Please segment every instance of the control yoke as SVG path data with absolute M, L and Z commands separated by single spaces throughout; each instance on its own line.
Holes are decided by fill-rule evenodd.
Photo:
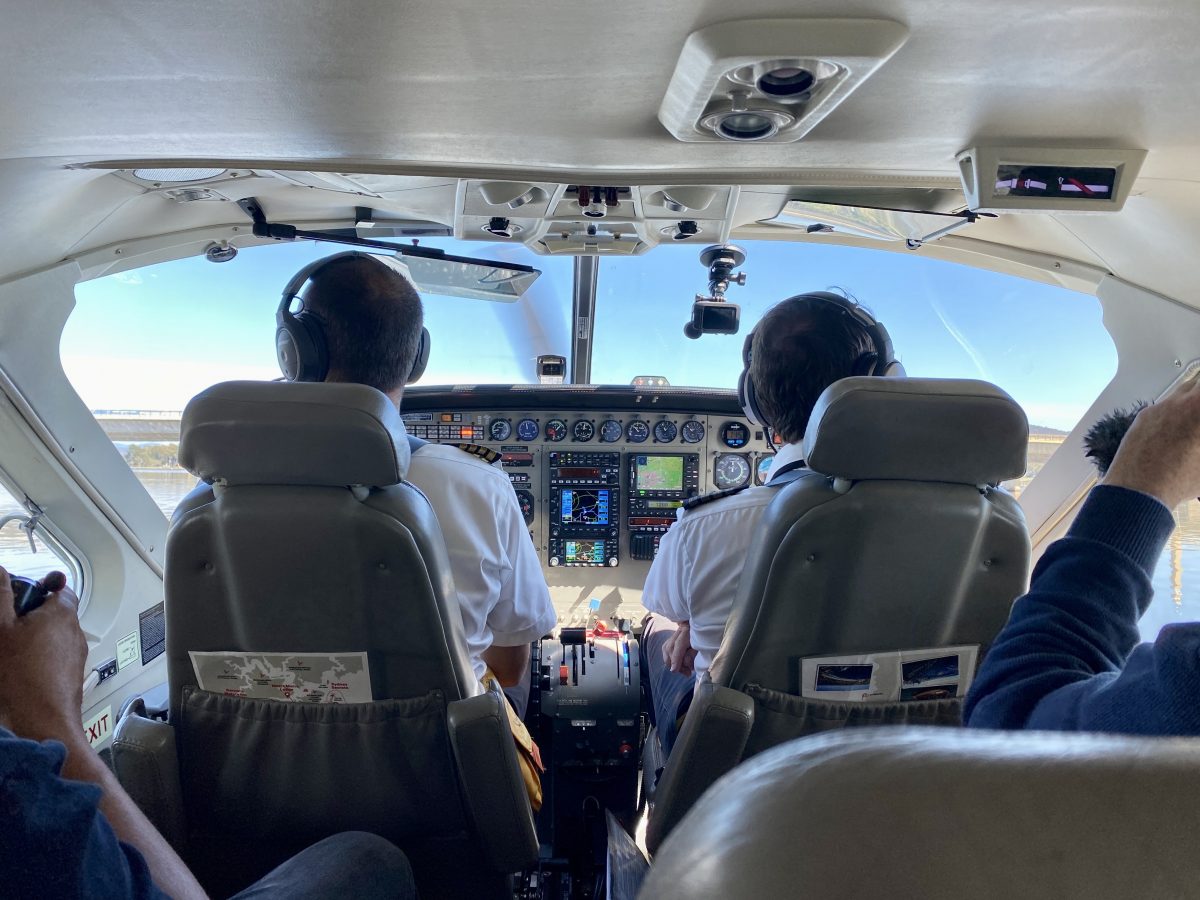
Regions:
M 745 262 L 746 254 L 741 248 L 726 243 L 706 247 L 700 254 L 700 262 L 709 269 L 708 296 L 696 294 L 691 319 L 684 327 L 684 336 L 697 340 L 704 333 L 727 334 L 738 333 L 740 318 L 740 306 L 726 301 L 725 294 L 731 284 L 744 285 L 747 277 L 745 272 L 733 272 Z

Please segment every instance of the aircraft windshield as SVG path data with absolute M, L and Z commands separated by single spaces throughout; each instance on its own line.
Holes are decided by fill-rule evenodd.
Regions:
M 727 300 L 741 305 L 741 329 L 738 335 L 705 335 L 691 341 L 682 334 L 695 293 L 705 293 L 708 275 L 694 247 L 664 246 L 632 259 L 605 258 L 601 263 L 592 380 L 597 383 L 628 384 L 635 376 L 664 375 L 671 385 L 734 388 L 742 366 L 741 350 L 745 334 L 771 305 L 788 296 L 810 290 L 835 290 L 853 296 L 887 325 L 897 356 L 912 376 L 981 378 L 999 384 L 1023 406 L 1032 425 L 1063 432 L 1071 430 L 1116 371 L 1116 350 L 1102 323 L 1099 301 L 1078 292 L 925 257 L 918 252 L 884 252 L 829 244 L 745 241 L 736 243 L 746 251 L 747 284 L 728 288 Z
M 841 289 L 857 298 L 884 322 L 910 375 L 987 378 L 1007 390 L 1025 408 L 1032 426 L 1028 473 L 1008 486 L 1018 495 L 1056 450 L 1115 372 L 1117 358 L 1094 296 L 931 259 L 919 252 L 887 252 L 813 243 L 745 241 L 747 285 L 730 287 L 729 300 L 742 306 L 742 333 L 687 339 L 682 332 L 695 294 L 706 290 L 707 274 L 694 247 L 662 246 L 639 258 L 605 258 L 600 262 L 592 365 L 593 383 L 628 384 L 639 375 L 679 386 L 734 388 L 745 334 L 772 303 L 803 290 Z M 68 377 L 162 511 L 168 515 L 195 480 L 177 466 L 178 412 L 195 393 L 218 381 L 238 378 L 267 379 L 279 376 L 274 354 L 274 315 L 284 283 L 304 264 L 344 248 L 295 242 L 242 250 L 231 263 L 215 265 L 200 258 L 178 260 L 82 283 L 76 289 L 77 305 L 64 330 L 60 353 Z M 538 354 L 570 355 L 574 259 L 538 256 L 521 246 L 427 238 L 422 241 L 450 253 L 532 265 L 544 273 L 524 296 L 513 304 L 425 294 L 426 321 L 433 336 L 433 354 L 422 384 L 533 383 Z M 1200 502 L 1179 509 L 1181 527 L 1155 573 L 1156 602 L 1142 622 L 1143 636 L 1153 638 L 1162 623 L 1195 616 L 1197 596 L 1184 585 L 1200 567 Z M 138 437 L 121 437 L 134 423 Z

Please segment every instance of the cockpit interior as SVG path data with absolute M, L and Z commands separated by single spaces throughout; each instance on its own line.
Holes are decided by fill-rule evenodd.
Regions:
M 1020 841 L 1036 817 L 1104 816 L 1080 796 L 1114 789 L 1128 809 L 1164 830 L 1189 821 L 1164 770 L 1193 779 L 1200 751 L 1099 737 L 1010 744 L 957 727 L 971 679 L 1047 547 L 1066 532 L 1097 478 L 1082 441 L 1103 413 L 1159 397 L 1200 368 L 1200 294 L 1192 263 L 1200 238 L 1200 98 L 1193 89 L 1200 6 L 1176 0 L 1046 7 L 1028 0 L 595 4 L 423 2 L 111 3 L 62 8 L 16 0 L 0 33 L 6 78 L 0 128 L 0 564 L 14 576 L 65 572 L 88 646 L 80 727 L 137 804 L 213 895 L 232 895 L 311 841 L 345 830 L 380 833 L 409 855 L 420 897 L 567 898 L 709 896 L 1118 896 L 1133 883 L 1166 897 L 1182 882 L 1153 880 L 1169 851 L 1132 852 L 1073 833 L 1050 839 L 1044 859 Z M 475 677 L 455 598 L 446 526 L 406 475 L 421 444 L 453 445 L 507 477 L 558 621 L 532 643 L 521 684 L 503 694 Z M 424 306 L 427 365 L 394 406 L 332 384 L 279 384 L 275 316 L 297 271 L 349 249 L 388 258 L 415 284 Z M 663 538 L 693 506 L 756 491 L 774 496 L 731 580 L 736 597 L 717 652 L 666 748 L 646 690 L 645 585 Z M 769 484 L 782 438 L 748 412 L 738 381 L 750 369 L 744 339 L 776 302 L 806 291 L 834 292 L 885 324 L 905 378 L 849 377 L 823 392 L 802 441 L 814 481 Z M 1200 614 L 1200 500 L 1176 509 L 1177 530 L 1156 569 L 1140 638 Z M 958 806 L 976 789 L 995 809 L 1009 864 L 961 862 L 986 810 Z M 837 791 L 852 805 L 881 804 L 860 851 Z M 922 788 L 939 774 L 963 831 L 948 829 Z M 895 685 L 858 681 L 861 666 L 896 669 Z M 540 760 L 525 760 L 511 715 L 527 729 Z M 489 509 L 463 506 L 455 516 L 488 522 Z M 906 871 L 908 855 L 947 862 Z M 989 771 L 1020 784 L 1004 796 Z

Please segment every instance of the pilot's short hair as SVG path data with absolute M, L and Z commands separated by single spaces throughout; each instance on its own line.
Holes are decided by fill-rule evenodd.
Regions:
M 347 257 L 332 262 L 318 271 L 311 280 L 303 299 L 305 308 L 318 316 L 324 324 L 329 356 L 329 374 L 327 380 L 365 384 L 386 393 L 402 386 L 410 373 L 417 355 L 423 320 L 422 302 L 414 286 L 399 273 L 369 258 Z
M 861 355 L 875 350 L 870 333 L 851 316 L 834 304 L 800 296 L 783 301 L 768 310 L 756 327 L 752 345 L 750 376 L 753 380 L 757 402 L 776 433 L 787 443 L 799 442 L 803 437 L 809 418 L 819 396 L 832 383 L 853 374 L 854 365 Z

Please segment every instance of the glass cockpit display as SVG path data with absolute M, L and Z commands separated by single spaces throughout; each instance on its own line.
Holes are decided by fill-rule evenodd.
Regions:
M 569 566 L 574 565 L 604 566 L 608 558 L 605 540 L 568 540 L 563 542 L 563 552 L 562 563 Z
M 650 454 L 632 453 L 627 456 L 629 476 L 629 495 L 627 524 L 630 540 L 630 554 L 633 559 L 652 560 L 656 554 L 661 536 L 670 528 L 685 500 L 697 494 L 699 489 L 699 454 Z
M 618 544 L 620 497 L 619 475 L 620 457 L 619 453 L 555 451 L 548 454 L 551 517 L 548 554 L 549 566 L 615 566 L 619 564 L 619 548 Z
M 682 491 L 684 484 L 684 457 L 680 455 L 637 455 L 633 469 L 633 481 L 631 488 L 635 493 L 640 495 L 648 491 Z
M 562 525 L 605 526 L 610 523 L 611 492 L 607 489 L 563 489 L 560 494 L 559 520 Z

